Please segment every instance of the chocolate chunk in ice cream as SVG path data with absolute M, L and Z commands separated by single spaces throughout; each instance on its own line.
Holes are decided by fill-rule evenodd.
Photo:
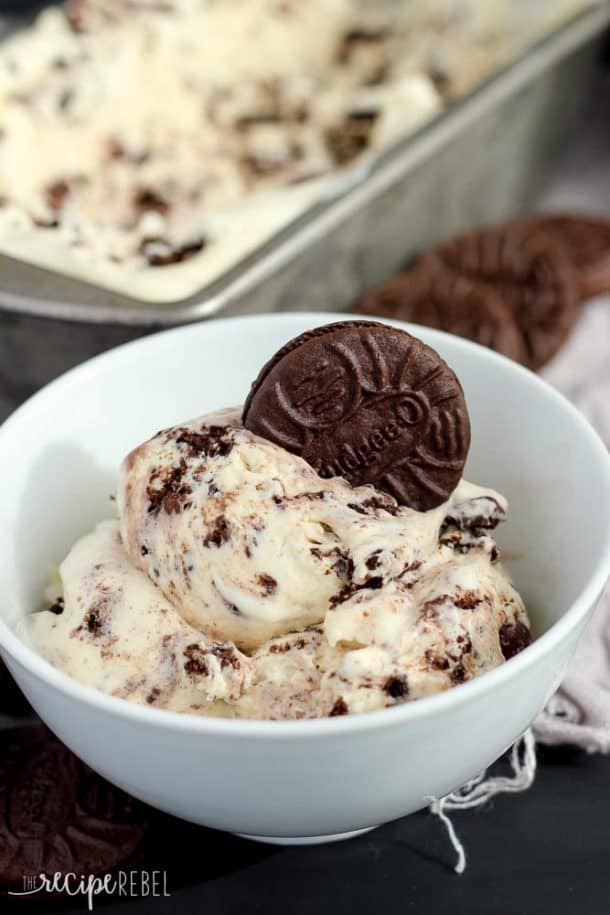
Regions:
M 400 503 L 422 512 L 444 503 L 460 481 L 470 442 L 470 422 L 461 385 L 451 369 L 432 348 L 404 331 L 373 322 L 355 321 L 331 324 L 303 334 L 286 344 L 264 367 L 254 383 L 243 412 L 243 424 L 250 431 L 306 459 L 322 478 L 341 476 L 353 485 L 370 484 L 394 497 Z
M 163 267 L 183 262 L 199 253 L 204 249 L 206 242 L 204 238 L 198 238 L 180 245 L 174 246 L 166 239 L 162 238 L 143 239 L 140 249 L 140 253 L 148 265 L 152 267 Z
M 505 622 L 501 627 L 499 631 L 500 646 L 504 658 L 508 660 L 520 652 L 530 644 L 531 640 L 530 630 L 519 620 Z

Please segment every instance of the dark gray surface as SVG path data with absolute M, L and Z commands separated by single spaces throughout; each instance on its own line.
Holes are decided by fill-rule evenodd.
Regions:
M 36 11 L 48 4 L 34 0 L 3 0 L 0 9 L 1 14 L 9 16 L 14 15 L 26 15 Z
M 610 909 L 610 870 L 608 866 L 610 839 L 610 759 L 584 756 L 572 750 L 544 750 L 536 783 L 526 794 L 502 796 L 478 811 L 456 814 L 453 820 L 468 850 L 468 870 L 460 878 L 450 870 L 455 858 L 440 822 L 428 814 L 416 814 L 349 842 L 317 847 L 284 849 L 255 844 L 232 836 L 166 819 L 161 822 L 146 867 L 167 870 L 169 898 L 95 901 L 95 911 L 128 915 L 160 915 L 202 913 L 209 915 L 331 915 L 407 915 L 580 915 L 607 915 Z M 85 915 L 86 904 L 27 904 L 0 900 L 0 912 L 17 913 L 71 912 Z

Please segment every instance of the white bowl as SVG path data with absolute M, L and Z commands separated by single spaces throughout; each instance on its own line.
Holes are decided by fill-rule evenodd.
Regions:
M 68 746 L 105 777 L 153 806 L 200 824 L 279 841 L 321 841 L 388 821 L 423 807 L 428 796 L 443 796 L 492 762 L 525 730 L 559 683 L 610 571 L 610 460 L 603 444 L 578 412 L 541 379 L 502 357 L 461 339 L 422 328 L 411 329 L 441 352 L 463 382 L 471 414 L 473 439 L 466 477 L 501 490 L 510 498 L 510 519 L 499 532 L 500 543 L 533 619 L 535 640 L 523 653 L 476 680 L 439 695 L 386 710 L 318 721 L 266 722 L 206 719 L 138 706 L 85 688 L 56 670 L 17 638 L 11 626 L 38 606 L 49 569 L 59 563 L 75 539 L 113 511 L 107 497 L 113 489 L 120 460 L 129 449 L 161 428 L 218 407 L 241 402 L 262 363 L 285 341 L 309 327 L 345 316 L 300 313 L 233 319 L 180 328 L 125 345 L 71 371 L 33 397 L 0 428 L 0 457 L 4 483 L 0 512 L 4 547 L 0 553 L 0 650 L 11 672 L 42 719 Z

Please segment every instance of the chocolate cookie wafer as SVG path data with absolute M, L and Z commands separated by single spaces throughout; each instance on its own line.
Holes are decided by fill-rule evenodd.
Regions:
M 522 224 L 514 224 L 502 228 L 480 229 L 465 234 L 441 245 L 420 262 L 422 268 L 437 273 L 443 268 L 491 290 L 507 305 L 520 331 L 526 351 L 526 362 L 533 369 L 539 368 L 551 358 L 565 340 L 576 319 L 578 298 L 577 279 L 568 250 L 556 233 L 533 232 Z
M 446 501 L 460 479 L 470 443 L 470 423 L 462 389 L 454 373 L 434 350 L 406 332 L 374 322 L 354 321 L 331 324 L 306 333 L 289 342 L 262 369 L 245 404 L 243 418 L 246 428 L 305 458 L 322 477 L 342 476 L 355 485 L 369 483 L 393 496 L 399 502 L 418 510 L 428 510 Z
M 446 331 L 466 338 L 493 349 L 518 362 L 525 362 L 527 355 L 523 338 L 508 306 L 488 287 L 484 287 L 444 269 L 430 269 L 429 264 L 415 268 L 370 292 L 360 302 L 358 310 L 365 314 L 394 318 Z
M 95 774 L 42 725 L 0 732 L 0 887 L 4 890 L 23 890 L 23 877 L 72 873 L 87 875 L 103 874 L 122 866 L 134 863 L 148 833 L 149 823 L 146 808 Z
M 534 216 L 522 223 L 529 230 L 555 234 L 565 246 L 576 272 L 579 295 L 583 299 L 610 292 L 610 221 L 597 218 L 563 214 Z

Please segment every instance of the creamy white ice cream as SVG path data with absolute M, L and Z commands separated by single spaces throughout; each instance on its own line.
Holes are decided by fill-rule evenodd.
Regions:
M 31 615 L 21 629 L 48 661 L 82 682 L 108 693 L 170 709 L 215 715 L 257 718 L 319 717 L 379 708 L 439 692 L 495 667 L 528 643 L 530 626 L 523 604 L 501 565 L 490 529 L 506 515 L 506 501 L 497 493 L 462 482 L 447 503 L 423 514 L 397 505 L 392 498 L 368 486 L 354 488 L 342 479 L 322 479 L 304 460 L 240 427 L 238 413 L 224 412 L 163 431 L 131 453 L 123 463 L 118 497 L 119 521 L 107 521 L 77 543 L 61 567 L 64 604 Z

